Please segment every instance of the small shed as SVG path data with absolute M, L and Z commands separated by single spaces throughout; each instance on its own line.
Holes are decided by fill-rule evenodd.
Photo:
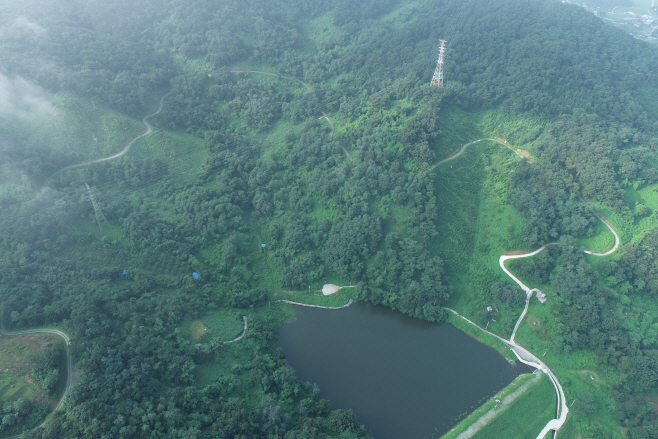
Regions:
M 486 309 L 487 312 L 493 312 L 493 307 L 491 306 L 487 306 Z
M 547 298 L 546 294 L 542 292 L 539 290 L 537 290 L 537 292 L 536 296 L 539 302 L 543 304 L 544 303 L 546 302 Z

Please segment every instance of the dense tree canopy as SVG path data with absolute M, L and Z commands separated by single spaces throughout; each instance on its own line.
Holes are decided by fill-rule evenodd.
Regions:
M 62 325 L 75 339 L 76 382 L 66 406 L 45 428 L 24 434 L 29 438 L 70 436 L 95 438 L 146 437 L 248 438 L 359 438 L 369 436 L 350 411 L 332 410 L 311 384 L 299 382 L 276 346 L 276 329 L 285 318 L 278 308 L 267 305 L 275 288 L 298 290 L 334 277 L 356 285 L 359 297 L 433 322 L 447 319 L 443 308 L 455 294 L 434 245 L 439 227 L 436 181 L 432 166 L 451 145 L 442 144 L 441 132 L 448 129 L 443 107 L 464 112 L 500 111 L 508 116 L 542 121 L 533 128 L 510 134 L 529 147 L 537 160 L 520 162 L 510 183 L 509 201 L 525 219 L 528 247 L 557 242 L 520 270 L 521 275 L 552 287 L 556 297 L 551 309 L 558 324 L 552 343 L 558 353 L 589 348 L 602 363 L 621 370 L 625 380 L 614 390 L 615 412 L 634 437 L 656 437 L 653 419 L 641 397 L 658 382 L 657 335 L 649 316 L 619 324 L 610 311 L 611 287 L 628 297 L 652 296 L 658 291 L 655 230 L 623 247 L 621 259 L 591 267 L 575 240 L 593 236 L 599 220 L 585 197 L 632 221 L 652 214 L 641 202 L 630 207 L 624 190 L 657 182 L 658 176 L 651 166 L 658 143 L 658 53 L 574 6 L 539 0 L 400 1 L 167 0 L 65 3 L 54 1 L 5 2 L 0 9 L 0 92 L 24 80 L 44 88 L 30 95 L 48 101 L 51 93 L 80 95 L 94 112 L 118 111 L 141 119 L 166 94 L 161 114 L 150 122 L 171 136 L 161 142 L 148 137 L 148 152 L 63 170 L 87 159 L 91 135 L 79 127 L 81 141 L 55 151 L 48 136 L 32 136 L 35 125 L 58 124 L 54 109 L 26 118 L 0 103 L 0 287 L 3 318 L 7 326 Z M 258 314 L 241 345 L 226 346 L 217 338 L 196 346 L 180 326 L 217 309 Z M 497 282 L 483 294 L 510 313 L 524 303 L 523 290 Z M 437 41 L 450 32 L 445 88 L 429 88 Z M 4 404 L 2 426 L 6 431 L 40 410 L 24 401 Z M 42 387 L 52 390 L 58 352 L 45 355 L 34 371 Z M 100 234 L 93 222 L 99 204 L 109 225 Z M 198 379 L 210 368 L 222 371 L 209 384 Z M 598 410 L 586 395 L 579 404 L 586 413 Z M 241 64 L 266 73 L 258 77 Z M 117 278 L 125 267 L 132 267 L 125 278 Z

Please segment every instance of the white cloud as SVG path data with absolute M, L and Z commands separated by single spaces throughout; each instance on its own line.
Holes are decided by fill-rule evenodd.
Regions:
M 49 95 L 46 90 L 39 86 L 29 82 L 21 77 L 10 78 L 0 73 L 0 118 L 5 119 L 17 118 L 23 120 L 34 120 L 41 117 L 53 115 L 55 111 L 49 101 Z
M 47 32 L 43 27 L 36 23 L 29 21 L 25 16 L 19 16 L 10 27 L 10 29 L 26 31 L 38 37 L 45 36 Z

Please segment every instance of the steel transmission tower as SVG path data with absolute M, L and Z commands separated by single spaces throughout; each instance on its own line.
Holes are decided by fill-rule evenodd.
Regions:
M 102 224 L 107 222 L 106 218 L 104 216 L 100 207 L 97 203 L 91 190 L 91 189 L 88 184 L 85 184 L 86 187 L 94 209 L 97 222 L 99 226 L 99 228 L 102 232 Z
M 446 40 L 440 40 L 441 44 L 440 44 L 438 60 L 437 64 L 430 86 L 434 86 L 441 87 L 443 86 L 443 63 L 444 59 L 445 49 Z

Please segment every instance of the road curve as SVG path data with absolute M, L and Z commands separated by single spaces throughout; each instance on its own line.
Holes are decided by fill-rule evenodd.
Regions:
M 524 284 L 505 267 L 505 262 L 509 259 L 515 259 L 531 257 L 543 251 L 547 247 L 556 243 L 550 243 L 534 251 L 518 255 L 500 255 L 499 264 L 502 270 L 520 286 L 526 292 L 526 303 L 523 311 L 516 323 L 510 339 L 506 340 L 486 330 L 449 308 L 444 308 L 478 328 L 482 331 L 497 338 L 510 347 L 521 362 L 542 370 L 550 379 L 555 389 L 559 411 L 559 417 L 548 422 L 536 438 L 543 439 L 549 431 L 554 430 L 553 439 L 557 436 L 559 430 L 565 422 L 569 411 L 563 389 L 557 378 L 544 362 L 525 348 L 517 344 L 515 340 L 516 332 L 527 312 L 532 294 L 538 289 L 531 289 Z M 599 213 L 598 217 L 614 235 L 615 241 L 613 248 L 603 253 L 594 252 L 584 249 L 584 253 L 596 256 L 606 256 L 612 254 L 618 247 L 620 243 L 619 237 L 609 222 Z M 506 143 L 496 139 L 487 138 L 477 140 L 466 144 L 454 155 L 436 163 L 431 169 L 458 157 L 464 152 L 467 147 L 483 140 L 490 140 L 495 141 L 509 148 L 523 159 L 523 156 Z
M 584 250 L 584 253 L 589 254 L 595 256 L 606 256 L 612 254 L 618 247 L 620 243 L 619 237 L 614 229 L 610 224 L 601 214 L 596 214 L 599 218 L 608 228 L 613 234 L 615 238 L 615 243 L 612 249 L 604 253 L 600 253 L 594 252 L 588 250 Z
M 138 140 L 152 133 L 153 131 L 152 127 L 147 123 L 147 119 L 157 115 L 161 112 L 164 99 L 172 92 L 169 92 L 160 99 L 159 107 L 155 112 L 145 116 L 142 120 L 143 125 L 146 127 L 146 132 L 143 133 L 134 138 L 118 153 L 105 158 L 94 160 L 88 162 L 67 166 L 57 171 L 48 178 L 49 179 L 62 172 L 68 169 L 76 168 L 114 159 L 121 157 L 127 153 L 132 145 Z
M 430 169 L 433 169 L 442 164 L 455 159 L 462 155 L 468 146 L 478 143 L 484 140 L 488 140 L 496 142 L 506 147 L 520 157 L 525 159 L 525 157 L 513 148 L 508 144 L 497 139 L 493 138 L 482 138 L 463 145 L 459 151 L 455 154 L 451 156 L 432 165 Z
M 241 339 L 245 336 L 247 328 L 248 323 L 248 319 L 247 316 L 242 316 L 243 318 L 244 328 L 243 326 L 243 331 L 240 336 L 232 340 L 226 341 L 222 343 L 225 344 L 232 343 Z
M 346 308 L 352 305 L 355 302 L 351 299 L 350 299 L 347 304 L 339 307 L 330 307 L 300 303 L 286 300 L 276 300 L 275 303 L 277 302 L 281 302 L 286 303 L 292 305 L 302 306 L 309 307 L 324 309 L 331 309 L 329 310 L 341 309 Z
M 63 403 L 73 384 L 73 374 L 72 361 L 70 349 L 71 341 L 67 334 L 59 330 L 53 329 L 34 329 L 21 331 L 11 332 L 5 330 L 3 325 L 0 323 L 0 331 L 1 335 L 12 336 L 45 333 L 53 334 L 62 337 L 64 340 L 66 345 L 67 365 L 67 380 L 65 389 L 56 407 L 54 408 L 53 412 L 58 410 L 62 407 Z M 36 428 L 45 426 L 46 420 Z M 15 436 L 6 439 L 18 438 L 21 435 Z
M 464 320 L 477 328 L 481 331 L 496 338 L 511 348 L 518 360 L 523 363 L 537 369 L 541 369 L 550 379 L 556 392 L 558 404 L 561 408 L 559 419 L 554 419 L 548 422 L 537 437 L 537 439 L 544 439 L 545 435 L 551 430 L 558 431 L 562 426 L 566 420 L 568 413 L 568 409 L 564 392 L 557 378 L 544 362 L 523 347 L 519 345 L 514 341 L 508 340 L 486 330 L 450 308 L 444 308 L 444 309 L 451 312 L 458 317 Z

